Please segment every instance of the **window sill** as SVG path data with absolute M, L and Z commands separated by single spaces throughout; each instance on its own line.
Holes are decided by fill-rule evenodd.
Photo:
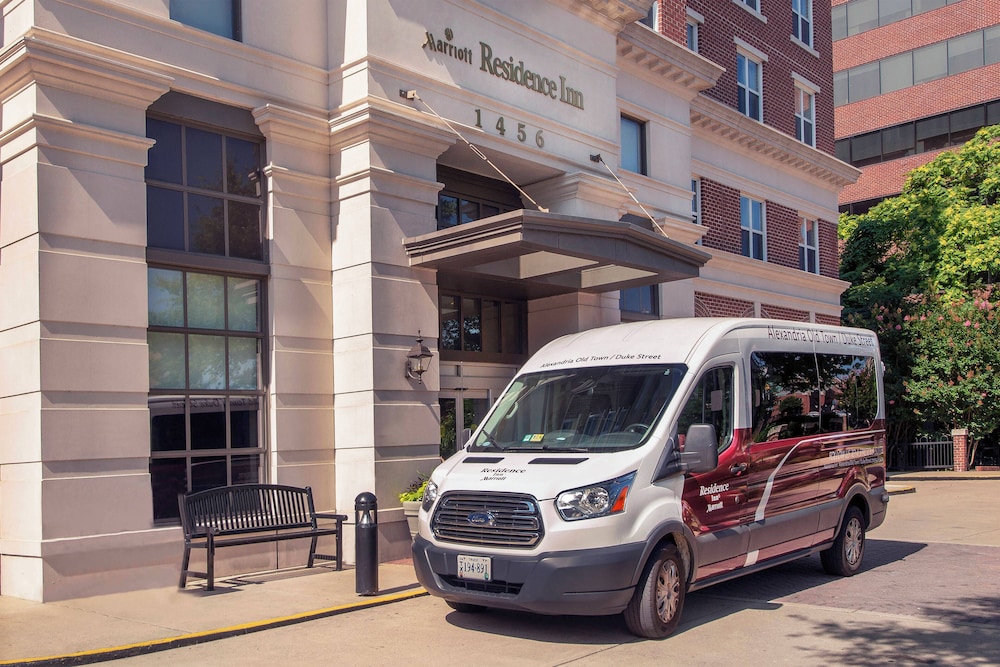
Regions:
M 816 58 L 820 58 L 820 53 L 813 48 L 809 45 L 794 36 L 794 35 L 790 35 L 790 41 L 800 47 L 807 52 Z
M 768 19 L 758 10 L 754 9 L 749 6 L 742 0 L 732 0 L 732 2 L 741 8 L 748 13 L 761 21 L 766 24 Z

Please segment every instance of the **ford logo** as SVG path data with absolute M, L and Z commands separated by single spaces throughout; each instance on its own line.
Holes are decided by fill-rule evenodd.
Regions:
M 480 526 L 484 525 L 491 526 L 495 526 L 495 516 L 490 511 L 484 511 L 482 512 L 473 512 L 468 515 L 467 520 L 470 524 Z

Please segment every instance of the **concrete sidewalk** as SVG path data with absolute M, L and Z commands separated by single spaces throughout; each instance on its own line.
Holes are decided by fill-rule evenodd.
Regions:
M 41 604 L 0 595 L 0 665 L 61 665 L 88 664 L 117 657 L 146 653 L 343 613 L 427 594 L 417 583 L 411 562 L 382 563 L 379 568 L 379 595 L 357 596 L 354 569 L 335 571 L 332 565 L 219 578 L 214 592 L 205 591 L 203 580 L 193 580 L 183 592 L 171 587 Z M 965 507 L 974 506 L 979 487 L 967 480 L 1000 480 L 1000 472 L 972 472 L 966 473 L 936 472 L 890 473 L 888 487 L 891 494 L 908 494 L 920 487 L 929 491 L 899 499 L 895 516 L 890 502 L 890 520 L 873 535 L 879 539 L 928 539 L 964 542 L 974 533 L 982 543 L 992 544 L 1000 538 L 990 512 L 982 512 L 983 525 L 975 524 L 976 517 L 964 517 L 964 523 L 958 526 L 936 497 L 949 480 L 967 483 L 953 486 L 956 502 Z M 996 496 L 994 485 L 989 485 L 991 498 Z M 953 535 L 941 526 L 952 526 Z
M 216 591 L 206 592 L 203 580 L 194 580 L 183 590 L 172 588 L 147 590 L 57 602 L 41 603 L 0 596 L 0 665 L 63 665 L 86 664 L 177 647 L 381 605 L 426 594 L 417 583 L 412 565 L 407 561 L 380 564 L 377 596 L 357 595 L 354 569 L 336 570 L 330 565 L 216 579 Z

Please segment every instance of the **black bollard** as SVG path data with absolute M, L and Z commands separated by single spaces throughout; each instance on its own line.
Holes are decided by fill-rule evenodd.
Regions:
M 377 499 L 375 495 L 369 492 L 361 492 L 355 499 L 355 527 L 356 593 L 360 595 L 376 595 L 378 591 L 378 535 L 377 512 Z

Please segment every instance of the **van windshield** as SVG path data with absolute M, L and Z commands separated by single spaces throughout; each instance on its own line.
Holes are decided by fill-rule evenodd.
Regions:
M 634 448 L 642 443 L 674 394 L 686 370 L 685 365 L 653 365 L 595 367 L 552 370 L 519 376 L 500 399 L 470 447 L 470 451 L 546 451 L 591 452 L 616 451 Z

